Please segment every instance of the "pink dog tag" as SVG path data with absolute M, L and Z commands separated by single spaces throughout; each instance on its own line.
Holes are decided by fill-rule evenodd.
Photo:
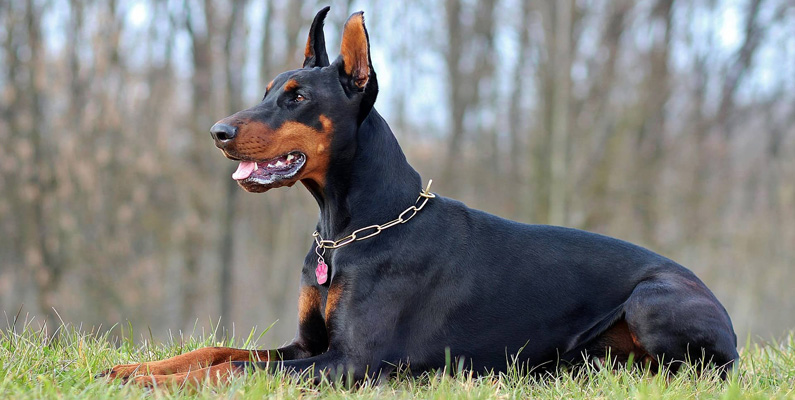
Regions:
M 324 261 L 320 260 L 317 265 L 316 270 L 316 276 L 318 284 L 323 285 L 321 284 L 327 283 L 326 282 L 328 278 L 328 267 L 326 263 Z

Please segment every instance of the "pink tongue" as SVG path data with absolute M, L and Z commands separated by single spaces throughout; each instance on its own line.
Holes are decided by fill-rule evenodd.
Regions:
M 257 168 L 257 164 L 254 162 L 245 161 L 241 161 L 236 171 L 232 174 L 232 178 L 236 180 L 242 180 L 248 178 Z

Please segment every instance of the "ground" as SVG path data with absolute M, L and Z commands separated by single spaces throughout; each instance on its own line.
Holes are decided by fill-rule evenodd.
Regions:
M 452 377 L 442 372 L 415 378 L 404 376 L 393 378 L 379 385 L 369 384 L 352 389 L 326 384 L 316 386 L 290 378 L 259 373 L 233 379 L 230 384 L 219 387 L 204 387 L 197 391 L 170 389 L 149 390 L 93 377 L 99 372 L 115 364 L 160 359 L 209 345 L 225 345 L 251 348 L 262 335 L 253 332 L 243 341 L 221 341 L 214 335 L 198 335 L 157 344 L 126 332 L 121 339 L 110 340 L 110 332 L 87 331 L 68 326 L 61 326 L 54 340 L 28 325 L 0 330 L 0 398 L 27 399 L 66 398 L 235 398 L 277 398 L 282 399 L 305 398 L 402 398 L 443 399 L 456 398 L 479 399 L 589 399 L 612 398 L 720 398 L 724 399 L 745 398 L 795 398 L 795 331 L 782 340 L 753 344 L 747 339 L 740 352 L 741 360 L 738 370 L 726 381 L 719 380 L 713 373 L 697 377 L 688 371 L 671 377 L 652 375 L 637 368 L 617 371 L 594 367 L 573 371 L 564 371 L 552 376 L 534 376 L 516 373 L 478 377 L 462 373 Z

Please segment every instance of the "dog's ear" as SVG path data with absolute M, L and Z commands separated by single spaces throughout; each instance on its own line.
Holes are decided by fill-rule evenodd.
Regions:
M 334 63 L 340 63 L 340 80 L 348 93 L 363 93 L 362 96 L 357 119 L 359 124 L 368 116 L 375 102 L 378 92 L 377 76 L 372 66 L 370 51 L 369 35 L 365 26 L 363 12 L 360 11 L 351 15 L 345 25 L 342 33 L 340 56 Z
M 370 74 L 372 70 L 370 58 L 369 39 L 368 33 L 365 26 L 363 12 L 360 11 L 351 15 L 345 24 L 342 35 L 340 55 L 342 63 L 342 77 L 349 79 L 348 85 L 354 90 L 363 91 L 367 85 L 370 78 Z
M 305 57 L 303 64 L 303 68 L 324 67 L 329 65 L 329 61 L 326 49 L 323 27 L 325 18 L 331 7 L 326 6 L 317 13 L 311 26 L 304 53 Z

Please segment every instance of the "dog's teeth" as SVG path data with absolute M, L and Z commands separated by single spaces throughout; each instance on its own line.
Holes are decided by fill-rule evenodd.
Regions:
M 269 163 L 268 166 L 269 168 L 273 168 L 274 166 L 274 165 Z
M 254 172 L 255 172 L 259 169 L 259 165 L 256 163 L 255 162 Z
M 286 165 L 280 160 L 276 162 L 276 167 L 280 167 Z
M 287 161 L 290 162 L 293 158 L 294 160 L 294 156 L 291 154 L 290 153 L 287 157 Z

